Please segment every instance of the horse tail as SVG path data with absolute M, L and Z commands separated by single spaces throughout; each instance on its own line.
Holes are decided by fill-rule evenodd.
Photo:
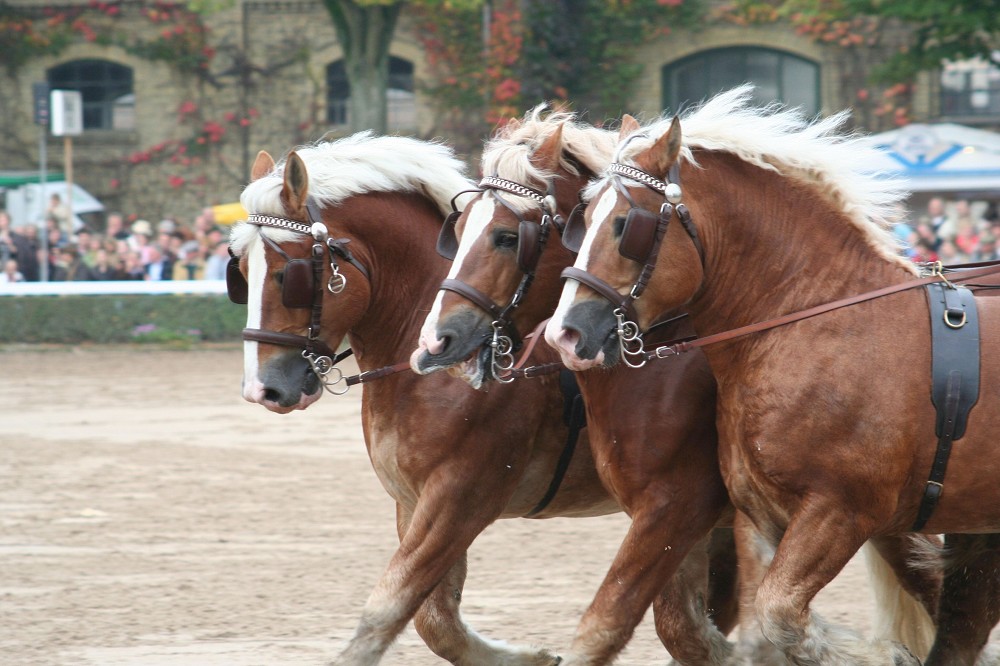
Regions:
M 893 569 L 870 541 L 863 546 L 876 607 L 875 638 L 895 641 L 903 644 L 922 661 L 926 658 L 934 642 L 936 631 L 935 623 L 923 605 L 904 588 Z M 911 535 L 910 540 L 913 551 L 930 550 L 932 546 L 920 535 Z M 939 553 L 922 552 L 916 557 L 929 562 L 938 557 Z M 917 561 L 909 563 L 916 568 L 929 566 L 922 561 Z

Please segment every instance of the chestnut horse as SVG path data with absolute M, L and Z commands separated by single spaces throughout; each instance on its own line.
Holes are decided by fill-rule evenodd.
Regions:
M 496 518 L 604 515 L 621 510 L 600 484 L 584 431 L 557 490 L 546 504 L 568 438 L 558 377 L 553 375 L 525 385 L 499 386 L 486 394 L 442 374 L 427 378 L 396 370 L 417 342 L 420 324 L 449 265 L 433 249 L 450 198 L 470 186 L 450 150 L 441 145 L 398 137 L 373 137 L 364 133 L 342 140 L 298 149 L 277 166 L 265 152 L 259 155 L 241 201 L 251 216 L 233 230 L 233 249 L 239 258 L 230 276 L 235 299 L 248 303 L 243 397 L 280 414 L 309 407 L 324 390 L 339 391 L 327 358 L 348 337 L 362 370 L 382 378 L 363 384 L 363 428 L 368 451 L 379 480 L 396 502 L 400 545 L 364 606 L 358 629 L 336 664 L 376 664 L 411 617 L 419 634 L 434 652 L 457 665 L 527 665 L 557 664 L 559 659 L 544 649 L 515 647 L 481 637 L 465 624 L 459 613 L 469 545 Z M 720 549 L 720 561 L 733 558 L 731 542 Z
M 719 473 L 715 434 L 715 385 L 703 354 L 695 352 L 678 359 L 672 367 L 617 368 L 604 372 L 580 372 L 577 378 L 586 403 L 591 449 L 605 484 L 634 521 L 607 576 L 581 623 L 565 664 L 605 663 L 622 649 L 648 605 L 674 573 L 690 547 L 705 536 L 729 504 Z M 484 298 L 499 305 L 516 300 L 512 324 L 521 331 L 529 331 L 554 309 L 559 293 L 558 273 L 572 262 L 572 255 L 554 238 L 548 238 L 533 260 L 527 254 L 539 234 L 559 235 L 559 222 L 569 215 L 587 181 L 605 168 L 613 156 L 605 141 L 609 132 L 576 122 L 572 114 L 556 113 L 544 117 L 538 107 L 521 121 L 512 121 L 485 148 L 482 165 L 484 193 L 471 202 L 456 223 L 462 235 L 449 281 L 439 294 L 421 332 L 420 344 L 411 361 L 418 373 L 454 366 L 475 387 L 498 373 L 482 340 L 492 340 L 496 315 L 477 301 Z M 925 614 L 911 597 L 908 605 L 879 609 L 889 627 L 916 617 L 923 625 L 906 636 L 917 650 L 926 651 L 933 628 L 929 617 L 936 609 L 939 574 L 935 571 L 909 568 L 905 564 L 914 545 L 908 538 L 882 537 L 871 544 L 899 569 L 911 590 L 928 605 Z M 682 663 L 728 664 L 733 651 L 720 633 L 712 632 L 710 644 L 697 640 L 670 649 Z M 760 665 L 768 651 L 754 642 L 760 634 L 746 627 L 736 656 Z M 620 395 L 637 396 L 662 418 L 644 420 L 618 403 Z M 748 549 L 741 558 L 741 580 L 755 557 L 753 534 L 741 534 Z M 882 595 L 892 595 L 899 583 L 891 571 L 879 568 Z M 664 334 L 678 337 L 685 324 L 675 322 Z M 530 224 L 543 229 L 532 234 Z
M 589 190 L 586 235 L 545 335 L 571 367 L 581 369 L 648 357 L 633 341 L 620 344 L 617 330 L 647 326 L 663 313 L 684 306 L 701 336 L 710 336 L 885 287 L 915 281 L 916 268 L 900 256 L 887 230 L 903 194 L 898 184 L 859 172 L 871 158 L 858 139 L 836 133 L 845 114 L 812 123 L 795 111 L 751 108 L 749 86 L 719 95 L 683 118 L 627 127 L 611 167 Z M 936 449 L 927 300 L 921 289 L 908 289 L 775 328 L 702 345 L 718 384 L 719 456 L 724 480 L 734 503 L 777 549 L 756 596 L 756 613 L 766 636 L 796 664 L 910 664 L 919 662 L 897 644 L 836 638 L 811 621 L 810 602 L 869 538 L 912 532 Z M 921 532 L 944 533 L 952 565 L 944 574 L 937 636 L 926 665 L 973 665 L 1000 613 L 1000 458 L 995 429 L 1000 422 L 1000 394 L 983 389 L 951 456 L 940 502 Z M 1000 367 L 1000 299 L 977 298 L 983 379 L 997 378 Z M 638 418 L 651 418 L 659 406 L 639 394 L 620 407 Z M 684 344 L 661 348 L 661 355 L 683 351 Z M 978 663 L 997 663 L 995 653 Z

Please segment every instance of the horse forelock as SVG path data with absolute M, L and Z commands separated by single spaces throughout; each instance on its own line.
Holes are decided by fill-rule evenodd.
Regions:
M 541 104 L 531 110 L 517 123 L 510 123 L 500 130 L 485 146 L 481 162 L 483 175 L 495 175 L 524 185 L 544 183 L 557 174 L 531 163 L 530 156 L 562 125 L 562 150 L 560 156 L 559 168 L 573 175 L 580 175 L 578 164 L 582 165 L 595 174 L 601 173 L 610 162 L 617 140 L 617 134 L 579 121 L 574 113 L 566 111 L 553 111 L 547 114 L 547 105 Z M 538 206 L 533 200 L 504 193 L 504 198 L 519 212 L 526 212 Z
M 429 198 L 443 215 L 450 211 L 451 198 L 458 192 L 470 188 L 471 184 L 465 174 L 466 168 L 449 147 L 440 143 L 397 136 L 375 136 L 368 130 L 336 141 L 315 143 L 294 149 L 305 164 L 309 180 L 308 193 L 323 206 L 339 205 L 350 197 L 362 194 L 384 192 L 416 192 Z M 280 216 L 285 214 L 280 199 L 286 158 L 281 160 L 270 173 L 249 184 L 241 195 L 241 203 L 248 212 Z
M 810 119 L 800 109 L 783 107 L 777 103 L 762 107 L 752 105 L 753 86 L 745 85 L 721 93 L 681 115 L 682 148 L 680 158 L 698 167 L 693 151 L 697 149 L 732 154 L 746 162 L 807 184 L 815 189 L 818 195 L 833 201 L 845 221 L 860 233 L 881 256 L 915 273 L 915 266 L 899 254 L 900 246 L 890 229 L 904 212 L 902 203 L 907 194 L 903 183 L 884 174 L 862 172 L 867 165 L 877 161 L 876 149 L 866 144 L 862 136 L 841 131 L 850 114 L 846 110 L 823 119 Z M 646 150 L 669 129 L 673 116 L 663 116 L 642 127 L 618 144 L 614 161 L 634 164 L 634 157 Z M 584 195 L 591 199 L 606 183 L 606 176 L 590 186 Z

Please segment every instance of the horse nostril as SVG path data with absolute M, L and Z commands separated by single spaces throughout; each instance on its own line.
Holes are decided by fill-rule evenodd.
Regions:
M 279 402 L 281 397 L 281 393 L 277 390 L 272 388 L 265 387 L 263 394 L 264 400 L 268 402 Z

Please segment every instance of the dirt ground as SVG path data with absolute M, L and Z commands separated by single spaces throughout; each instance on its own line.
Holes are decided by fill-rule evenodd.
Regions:
M 364 600 L 396 547 L 393 504 L 372 473 L 360 434 L 359 389 L 339 398 L 328 395 L 308 410 L 281 417 L 240 399 L 242 348 L 235 346 L 195 350 L 9 347 L 0 353 L 0 665 L 182 666 L 263 666 L 325 663 L 350 638 Z M 463 611 L 468 622 L 489 637 L 559 649 L 569 644 L 575 624 L 599 583 L 627 526 L 622 514 L 603 518 L 499 521 L 472 546 Z M 872 613 L 864 564 L 856 558 L 814 605 L 828 619 L 868 631 Z M 667 659 L 647 616 L 618 664 L 663 664 Z M 418 666 L 444 663 L 427 649 L 410 626 L 384 660 L 385 664 Z

